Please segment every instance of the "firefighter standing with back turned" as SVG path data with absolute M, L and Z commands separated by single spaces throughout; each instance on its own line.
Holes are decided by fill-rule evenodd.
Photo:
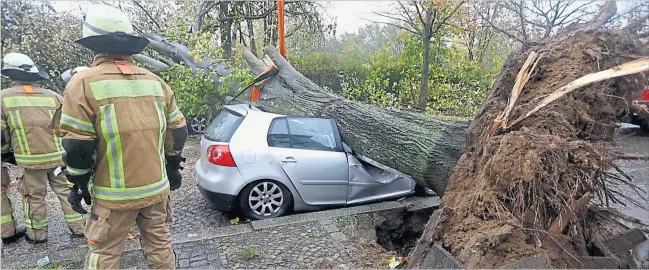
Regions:
M 26 55 L 15 53 L 9 53 L 3 58 L 2 69 L 2 74 L 12 79 L 12 87 L 2 90 L 1 94 L 2 106 L 2 119 L 3 131 L 7 145 L 3 145 L 3 154 L 8 146 L 12 148 L 18 168 L 17 176 L 19 190 L 22 195 L 25 219 L 25 226 L 27 230 L 26 240 L 33 243 L 47 242 L 47 229 L 48 225 L 46 197 L 48 183 L 59 199 L 64 213 L 64 218 L 70 230 L 74 236 L 83 236 L 84 223 L 83 218 L 79 213 L 73 211 L 68 201 L 70 190 L 66 182 L 66 177 L 62 174 L 57 174 L 55 169 L 63 165 L 61 157 L 64 151 L 60 140 L 48 126 L 54 111 L 61 103 L 62 97 L 53 91 L 39 87 L 35 82 L 41 80 L 48 79 L 47 74 L 39 71 L 30 58 Z
M 86 223 L 85 234 L 89 243 L 89 251 L 84 264 L 85 268 L 118 268 L 127 236 L 133 224 L 137 225 L 141 234 L 141 243 L 150 268 L 175 268 L 175 254 L 172 247 L 169 227 L 172 217 L 168 190 L 177 188 L 181 185 L 180 164 L 182 158 L 180 154 L 187 136 L 185 119 L 176 106 L 173 93 L 167 84 L 155 74 L 134 65 L 131 55 L 141 52 L 148 43 L 147 39 L 133 35 L 133 28 L 127 15 L 117 9 L 106 6 L 96 6 L 88 9 L 83 26 L 82 39 L 75 41 L 96 53 L 91 68 L 75 75 L 66 87 L 59 128 L 63 134 L 64 160 L 67 166 L 68 181 L 75 183 L 69 199 L 74 209 L 85 212 L 81 205 L 82 198 L 88 205 L 91 201 L 88 185 L 91 174 L 95 174 L 92 187 L 92 209 Z M 96 151 L 96 161 L 92 158 Z

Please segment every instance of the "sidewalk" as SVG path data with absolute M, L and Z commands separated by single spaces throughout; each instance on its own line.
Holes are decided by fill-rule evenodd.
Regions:
M 373 268 L 382 267 L 381 260 L 393 256 L 395 252 L 388 252 L 381 246 L 376 244 L 377 238 L 375 227 L 385 222 L 392 223 L 396 221 L 403 223 L 402 216 L 408 212 L 421 211 L 431 211 L 440 204 L 439 198 L 412 197 L 399 202 L 393 201 L 294 215 L 273 219 L 223 227 L 207 227 L 182 235 L 174 234 L 174 247 L 179 268 L 295 268 Z M 15 257 L 3 257 L 1 268 L 33 268 L 36 264 L 37 260 L 47 255 L 53 263 L 46 268 L 82 268 L 82 262 L 87 250 L 85 243 L 76 243 L 55 251 L 27 252 Z M 137 240 L 128 240 L 127 248 L 122 257 L 121 268 L 146 268 L 146 261 Z

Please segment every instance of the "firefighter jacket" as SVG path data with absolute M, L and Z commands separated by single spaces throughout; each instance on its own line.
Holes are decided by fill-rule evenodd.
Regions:
M 17 164 L 23 168 L 32 169 L 48 169 L 63 166 L 62 155 L 64 151 L 60 140 L 48 126 L 55 111 L 62 101 L 62 97 L 57 92 L 42 88 L 33 83 L 14 81 L 11 87 L 0 92 L 2 105 L 1 114 L 1 127 L 5 137 L 9 139 L 9 145 L 3 145 L 3 152 L 9 151 L 8 147 L 13 149 Z
M 94 57 L 92 67 L 75 75 L 66 87 L 59 125 L 59 129 L 64 139 L 81 140 L 93 140 L 97 142 L 95 170 L 92 188 L 94 203 L 110 209 L 121 210 L 131 210 L 144 208 L 163 201 L 169 195 L 169 183 L 166 175 L 165 162 L 165 148 L 172 149 L 173 139 L 168 129 L 185 128 L 186 119 L 176 106 L 173 93 L 168 85 L 160 78 L 147 70 L 134 65 L 132 57 L 125 55 L 99 54 Z M 85 173 L 91 171 L 80 172 L 68 164 L 68 172 Z

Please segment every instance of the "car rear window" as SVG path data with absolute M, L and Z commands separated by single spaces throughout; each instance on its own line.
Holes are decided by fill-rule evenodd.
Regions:
M 229 142 L 237 129 L 243 120 L 244 116 L 226 109 L 223 109 L 212 121 L 205 131 L 204 136 L 207 139 L 217 142 Z

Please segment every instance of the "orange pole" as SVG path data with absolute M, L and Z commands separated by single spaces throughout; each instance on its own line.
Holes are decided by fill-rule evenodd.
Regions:
M 278 8 L 278 30 L 279 46 L 280 54 L 285 57 L 287 53 L 285 41 L 284 22 L 285 22 L 284 13 L 284 0 L 277 0 Z

